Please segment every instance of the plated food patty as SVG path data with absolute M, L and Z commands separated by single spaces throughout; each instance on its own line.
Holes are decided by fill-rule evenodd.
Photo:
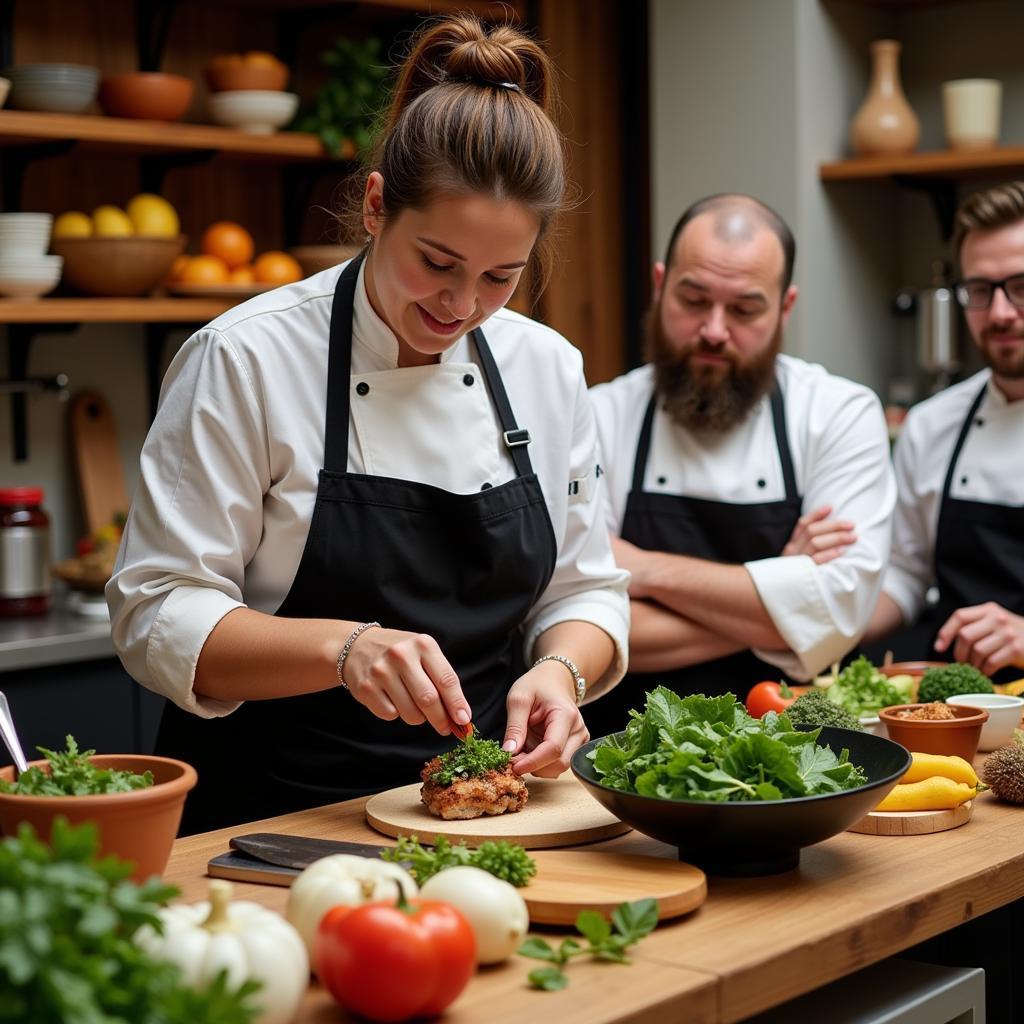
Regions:
M 492 740 L 481 740 L 471 733 L 454 749 L 427 762 L 422 771 L 421 799 L 431 813 L 445 820 L 466 820 L 486 815 L 491 816 L 518 811 L 527 803 L 529 795 L 526 785 L 511 769 L 511 756 Z

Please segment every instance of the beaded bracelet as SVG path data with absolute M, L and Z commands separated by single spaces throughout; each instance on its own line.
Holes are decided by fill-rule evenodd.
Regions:
M 349 688 L 343 677 L 343 668 L 348 655 L 355 642 L 363 632 L 372 627 L 381 628 L 381 623 L 374 621 L 362 623 L 353 630 L 344 644 L 338 656 L 336 668 L 338 681 L 342 688 L 348 690 Z

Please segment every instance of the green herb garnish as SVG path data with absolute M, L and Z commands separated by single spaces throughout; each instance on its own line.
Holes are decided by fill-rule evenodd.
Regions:
M 80 752 L 72 735 L 66 735 L 67 751 L 57 753 L 41 746 L 36 748 L 48 759 L 50 768 L 49 773 L 38 767 L 31 767 L 13 784 L 0 779 L 0 791 L 18 795 L 51 796 L 70 796 L 93 795 L 127 792 L 152 786 L 154 781 L 151 772 L 137 773 L 123 770 L 96 768 L 89 759 L 97 752 L 90 750 Z
M 587 941 L 586 946 L 572 938 L 565 939 L 555 948 L 542 938 L 530 937 L 520 946 L 518 953 L 523 956 L 548 962 L 548 966 L 535 969 L 529 973 L 528 978 L 532 987 L 548 991 L 560 990 L 567 986 L 569 980 L 562 969 L 572 957 L 590 955 L 597 959 L 626 964 L 630 963 L 624 951 L 651 932 L 657 924 L 658 916 L 656 900 L 648 898 L 630 903 L 620 904 L 611 915 L 611 922 L 594 910 L 581 911 L 576 920 L 576 928 Z
M 17 836 L 0 840 L 0 1021 L 39 1024 L 124 1024 L 128 1021 L 151 1024 L 247 1024 L 258 1012 L 249 1000 L 260 984 L 250 981 L 230 989 L 224 973 L 205 990 L 196 991 L 185 985 L 178 965 L 153 959 L 132 941 L 135 934 L 145 923 L 160 929 L 159 909 L 179 892 L 154 877 L 140 886 L 128 880 L 132 865 L 109 856 L 97 861 L 97 830 L 91 823 L 73 829 L 62 816 L 55 818 L 49 847 L 38 839 L 29 825 L 22 825 Z
M 844 669 L 826 692 L 828 699 L 844 708 L 856 717 L 876 714 L 880 708 L 909 702 L 912 678 L 907 677 L 905 683 L 900 683 L 883 675 L 866 657 L 860 656 Z
M 421 845 L 417 836 L 398 836 L 396 848 L 382 850 L 380 855 L 384 860 L 405 865 L 419 885 L 441 871 L 452 866 L 467 865 L 477 867 L 518 887 L 525 886 L 536 872 L 536 863 L 521 846 L 502 841 L 483 842 L 478 849 L 469 849 L 464 842 L 453 846 L 446 837 L 437 835 L 433 849 Z
M 731 693 L 711 698 L 701 695 L 682 697 L 663 686 L 647 694 L 645 712 L 631 711 L 625 734 L 608 736 L 589 755 L 604 785 L 629 792 L 666 799 L 712 801 L 776 800 L 838 792 L 866 784 L 864 770 L 850 762 L 845 748 L 837 757 L 829 747 L 816 744 L 821 729 L 797 731 L 786 716 L 769 712 L 761 719 L 752 718 Z
M 471 733 L 453 749 L 441 755 L 439 767 L 430 776 L 432 782 L 441 785 L 450 785 L 455 781 L 481 775 L 492 770 L 501 770 L 507 767 L 511 759 L 511 754 L 503 750 L 496 740 L 479 739 L 476 733 Z

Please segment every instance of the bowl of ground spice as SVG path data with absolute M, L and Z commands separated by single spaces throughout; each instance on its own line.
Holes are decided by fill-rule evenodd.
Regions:
M 949 705 L 941 702 L 889 706 L 880 710 L 879 715 L 890 739 L 915 752 L 959 756 L 970 762 L 976 755 L 983 725 L 989 718 L 987 710 L 973 707 Z

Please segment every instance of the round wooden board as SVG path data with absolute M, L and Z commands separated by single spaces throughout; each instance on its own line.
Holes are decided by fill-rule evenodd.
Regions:
M 930 834 L 959 827 L 971 819 L 973 808 L 973 799 L 953 809 L 924 811 L 888 812 L 870 812 L 856 824 L 846 830 L 864 834 L 894 836 Z
M 376 794 L 368 800 L 365 808 L 366 820 L 371 827 L 388 836 L 417 834 L 425 843 L 440 835 L 472 846 L 490 840 L 505 840 L 533 849 L 567 846 L 609 838 L 628 832 L 630 828 L 595 801 L 571 773 L 554 780 L 532 778 L 528 779 L 529 799 L 525 807 L 518 812 L 466 820 L 444 820 L 430 813 L 420 800 L 421 784 L 417 783 Z
M 659 919 L 675 917 L 692 911 L 703 903 L 707 893 L 706 878 L 701 870 L 689 864 L 662 858 L 605 852 L 561 851 L 540 850 L 533 855 L 537 865 L 537 873 L 527 886 L 518 890 L 526 902 L 533 924 L 573 925 L 580 910 L 593 910 L 607 916 L 621 903 L 650 897 L 657 899 Z

